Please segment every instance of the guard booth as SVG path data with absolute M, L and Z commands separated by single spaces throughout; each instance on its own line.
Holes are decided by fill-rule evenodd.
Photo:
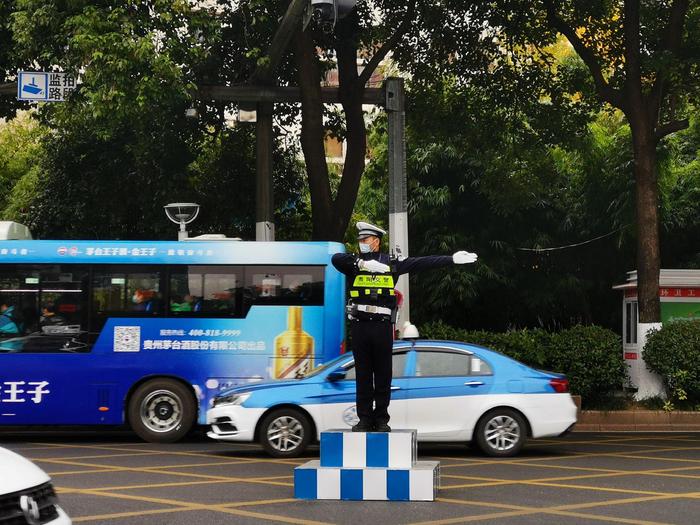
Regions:
M 627 282 L 612 288 L 623 291 L 623 355 L 628 368 L 631 385 L 637 389 L 635 399 L 643 399 L 664 394 L 663 384 L 661 378 L 648 370 L 642 356 L 647 333 L 651 330 L 659 328 L 664 322 L 700 319 L 700 270 L 661 269 L 660 274 L 659 294 L 661 313 L 661 323 L 638 323 L 637 271 L 628 272 Z

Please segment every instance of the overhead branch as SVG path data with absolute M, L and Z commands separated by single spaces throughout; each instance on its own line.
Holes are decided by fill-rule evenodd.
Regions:
M 593 78 L 598 94 L 605 101 L 618 108 L 623 109 L 624 103 L 623 98 L 619 92 L 610 86 L 605 78 L 600 64 L 595 54 L 583 41 L 578 35 L 573 27 L 567 23 L 558 15 L 555 4 L 552 0 L 545 0 L 548 20 L 554 29 L 566 37 L 589 70 Z
M 668 22 L 664 30 L 664 35 L 660 45 L 659 54 L 668 52 L 678 57 L 682 42 L 682 30 L 689 8 L 689 4 L 688 0 L 676 0 L 672 3 Z M 660 71 L 657 75 L 650 94 L 650 99 L 652 115 L 658 115 L 667 88 L 666 84 L 668 79 L 668 74 L 664 71 Z
M 283 56 L 286 51 L 291 40 L 300 25 L 304 12 L 307 7 L 308 0 L 291 0 L 284 16 L 275 34 L 265 57 L 259 64 L 252 76 L 252 83 L 275 83 L 275 74 Z
M 416 5 L 416 0 L 412 0 L 402 21 L 388 40 L 382 44 L 369 61 L 358 78 L 358 86 L 364 86 L 369 80 L 374 72 L 387 55 L 399 42 L 404 35 L 406 31 L 413 19 Z
M 666 136 L 675 132 L 680 131 L 689 127 L 689 119 L 681 119 L 666 123 L 657 127 L 655 131 L 655 137 L 657 141 L 662 139 Z

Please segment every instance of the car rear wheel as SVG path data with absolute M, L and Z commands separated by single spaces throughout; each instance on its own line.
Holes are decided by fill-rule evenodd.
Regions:
M 527 434 L 527 426 L 522 416 L 512 409 L 503 408 L 493 410 L 484 415 L 479 421 L 476 428 L 475 441 L 480 450 L 487 455 L 497 457 L 508 457 L 516 455 L 522 448 L 526 440 Z
M 137 388 L 129 400 L 128 413 L 129 423 L 138 436 L 146 441 L 163 443 L 176 442 L 185 436 L 192 427 L 195 421 L 197 412 L 195 400 L 191 391 L 181 383 L 170 379 L 156 379 L 147 382 Z
M 300 411 L 292 408 L 282 408 L 271 412 L 262 420 L 259 432 L 259 440 L 264 449 L 271 455 L 275 457 L 297 457 L 305 451 L 311 439 L 311 425 L 307 416 Z

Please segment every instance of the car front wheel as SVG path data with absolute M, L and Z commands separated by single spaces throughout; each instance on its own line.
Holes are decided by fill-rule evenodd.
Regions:
M 300 411 L 289 407 L 271 411 L 261 422 L 259 433 L 259 440 L 264 449 L 271 455 L 275 457 L 297 457 L 305 451 L 311 439 L 311 425 L 307 416 Z
M 475 435 L 475 441 L 481 451 L 487 455 L 495 457 L 508 457 L 516 455 L 522 448 L 527 436 L 527 427 L 523 417 L 514 410 L 504 408 L 494 410 L 484 415 L 477 424 Z

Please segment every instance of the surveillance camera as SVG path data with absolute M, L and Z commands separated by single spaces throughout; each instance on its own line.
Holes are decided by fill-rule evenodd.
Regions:
M 337 17 L 336 4 L 334 0 L 311 0 L 311 5 L 313 12 L 313 17 L 316 22 L 329 22 L 334 23 Z

